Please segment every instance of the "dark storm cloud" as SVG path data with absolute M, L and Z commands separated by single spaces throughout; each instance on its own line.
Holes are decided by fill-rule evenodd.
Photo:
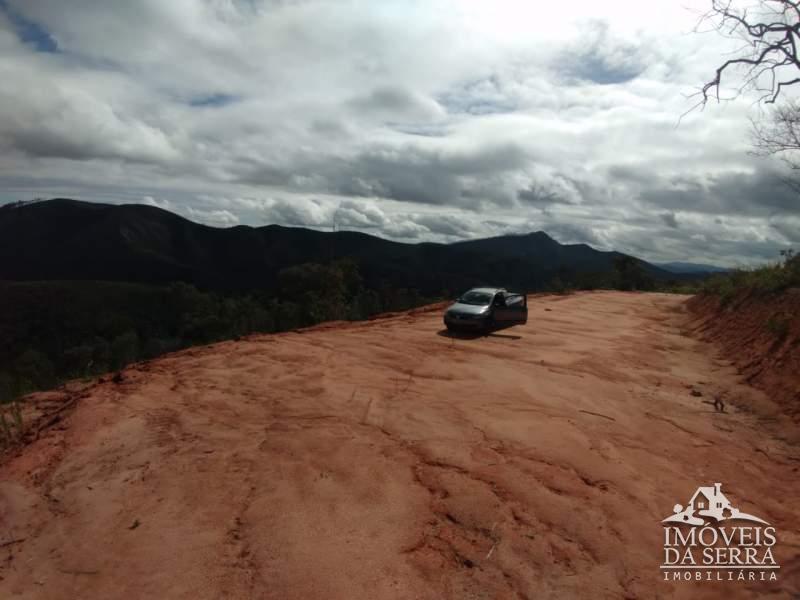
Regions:
M 782 240 L 777 241 L 783 242 L 788 246 L 793 247 L 796 251 L 800 252 L 800 216 L 793 218 L 774 219 L 770 224 L 770 227 L 781 236 Z
M 279 163 L 271 164 L 264 161 L 258 161 L 251 159 L 245 159 L 238 162 L 233 169 L 235 177 L 239 182 L 247 184 L 291 188 L 294 173 L 307 171 L 306 167 L 313 167 L 313 164 L 299 165 L 295 168 L 283 163 Z
M 409 135 L 430 138 L 439 138 L 446 137 L 448 130 L 447 125 L 435 124 L 426 125 L 424 124 L 404 124 L 387 122 L 387 126 L 392 127 L 395 131 Z
M 667 212 L 669 213 L 663 213 L 659 215 L 662 220 L 668 227 L 675 228 L 679 227 L 678 221 L 675 213 Z
M 62 158 L 73 160 L 85 160 L 104 157 L 110 154 L 104 144 L 88 144 L 83 140 L 72 139 L 69 135 L 61 135 L 51 132 L 31 129 L 24 131 L 17 131 L 0 138 L 7 146 L 25 154 L 30 157 L 49 158 L 47 157 Z
M 642 185 L 646 185 L 652 183 L 653 179 L 653 174 L 645 167 L 633 165 L 612 165 L 608 170 L 608 175 L 613 179 L 630 182 Z
M 520 201 L 533 205 L 543 207 L 555 204 L 572 204 L 575 202 L 555 189 L 546 187 L 538 183 L 532 183 L 527 189 L 519 190 L 517 196 Z
M 527 164 L 528 155 L 521 147 L 512 144 L 486 146 L 471 150 L 435 148 L 426 148 L 410 145 L 398 147 L 381 147 L 365 150 L 350 158 L 297 155 L 279 164 L 268 165 L 254 164 L 250 168 L 245 164 L 239 165 L 241 182 L 279 185 L 323 193 L 362 197 L 380 197 L 407 202 L 431 205 L 476 206 L 482 202 L 492 202 L 491 189 L 477 195 L 472 192 L 481 186 L 483 180 L 495 178 L 522 168 Z
M 776 171 L 762 170 L 751 173 L 726 173 L 704 177 L 698 176 L 671 181 L 657 182 L 661 186 L 644 190 L 641 194 L 641 199 L 647 204 L 671 211 L 686 211 L 713 214 L 755 216 L 768 216 L 778 212 L 797 212 L 800 208 L 800 195 L 787 184 L 783 176 Z
M 379 150 L 365 152 L 349 162 L 350 171 L 348 181 L 338 188 L 339 193 L 381 196 L 401 201 L 440 205 L 474 205 L 480 201 L 469 194 L 482 178 L 490 178 L 522 168 L 528 163 L 527 153 L 520 147 L 510 143 L 499 146 L 486 146 L 471 150 L 444 150 L 426 149 L 410 146 L 396 150 Z M 485 196 L 490 202 L 492 197 Z M 359 183 L 359 188 L 352 183 Z
M 621 62 L 616 64 L 611 61 L 615 58 L 593 55 L 576 56 L 572 65 L 567 71 L 577 78 L 603 85 L 617 84 L 629 81 L 640 75 L 644 71 L 644 66 L 636 63 L 628 64 Z
M 376 88 L 367 95 L 357 97 L 349 101 L 348 105 L 354 110 L 361 114 L 366 113 L 394 121 L 427 121 L 443 115 L 443 110 L 435 101 L 411 90 L 396 86 L 387 85 Z
M 190 106 L 197 107 L 209 107 L 213 108 L 226 106 L 234 103 L 240 100 L 239 96 L 228 94 L 218 93 L 209 94 L 196 96 L 190 99 L 188 103 Z
M 113 131 L 114 124 L 109 124 L 109 128 L 104 131 L 98 129 L 79 132 L 72 132 L 52 123 L 52 119 L 44 119 L 38 123 L 38 127 L 33 126 L 4 133 L 0 124 L 0 144 L 34 158 L 56 158 L 80 161 L 96 159 L 109 160 L 117 160 L 149 164 L 161 164 L 165 159 L 169 161 L 170 148 L 159 131 L 145 132 L 138 132 L 151 138 L 149 146 L 129 144 L 120 137 L 126 133 L 120 127 L 117 131 Z M 112 134 L 120 134 L 118 138 Z
M 461 189 L 458 173 L 446 167 L 441 159 L 434 156 L 428 156 L 409 149 L 397 151 L 366 153 L 349 162 L 350 172 L 341 174 L 347 178 L 334 187 L 335 192 L 345 195 L 384 197 L 413 203 L 439 205 L 458 204 Z

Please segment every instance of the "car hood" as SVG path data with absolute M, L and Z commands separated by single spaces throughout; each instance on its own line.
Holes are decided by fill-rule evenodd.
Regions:
M 482 313 L 488 306 L 475 305 L 456 302 L 450 306 L 447 310 L 447 312 L 474 315 L 478 315 Z

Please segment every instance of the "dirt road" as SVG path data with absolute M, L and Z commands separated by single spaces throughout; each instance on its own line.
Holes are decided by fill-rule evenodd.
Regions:
M 0 597 L 35 599 L 429 599 L 730 597 L 772 592 L 784 598 L 800 592 L 800 493 L 798 448 L 767 398 L 738 382 L 736 372 L 708 347 L 682 334 L 687 317 L 681 296 L 606 292 L 531 298 L 529 324 L 485 337 L 455 340 L 441 333 L 441 311 L 423 311 L 357 324 L 334 324 L 298 333 L 262 336 L 190 350 L 126 369 L 122 383 L 106 381 L 90 388 L 66 419 L 0 468 Z M 662 520 L 701 486 L 717 483 L 743 508 L 771 522 L 779 533 L 775 556 L 782 566 L 777 583 L 664 583 L 659 568 L 663 555 Z M 727 412 L 716 412 L 708 402 L 722 393 Z

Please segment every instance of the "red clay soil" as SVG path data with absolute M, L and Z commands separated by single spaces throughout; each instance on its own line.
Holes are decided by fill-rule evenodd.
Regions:
M 743 383 L 735 368 L 709 345 L 688 335 L 685 296 L 607 292 L 529 298 L 529 324 L 480 337 L 451 339 L 442 330 L 441 309 L 399 314 L 365 323 L 331 324 L 301 332 L 258 336 L 184 351 L 125 369 L 121 379 L 96 382 L 80 392 L 58 392 L 32 397 L 30 407 L 39 407 L 39 434 L 0 463 L 0 597 L 32 600 L 155 599 L 493 600 L 555 598 L 748 598 L 769 594 L 778 599 L 800 595 L 799 451 L 790 434 L 797 429 L 763 393 Z M 664 582 L 663 520 L 698 489 L 718 482 L 734 505 L 775 525 L 778 541 L 773 554 L 781 566 L 777 582 Z M 726 412 L 717 412 L 708 402 L 724 393 Z M 75 402 L 59 414 L 58 401 Z
M 796 423 L 800 423 L 800 289 L 792 289 L 779 295 L 765 295 L 752 292 L 741 294 L 725 305 L 721 305 L 717 296 L 701 295 L 689 299 L 688 306 L 696 317 L 690 325 L 694 333 L 718 346 L 727 358 L 733 362 L 747 382 L 766 392 Z

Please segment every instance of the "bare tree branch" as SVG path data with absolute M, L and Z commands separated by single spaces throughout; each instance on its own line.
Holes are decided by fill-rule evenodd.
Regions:
M 761 121 L 751 120 L 751 126 L 753 137 L 754 153 L 762 156 L 777 155 L 793 170 L 800 171 L 800 104 L 794 100 L 789 100 L 776 107 L 771 111 L 768 119 Z
M 786 97 L 785 90 L 800 83 L 800 58 L 797 53 L 800 40 L 800 0 L 711 0 L 711 10 L 699 21 L 697 29 L 706 23 L 726 37 L 744 41 L 743 46 L 717 68 L 712 79 L 706 82 L 694 96 L 698 101 L 689 111 L 705 107 L 709 99 L 721 100 L 721 90 L 734 72 L 739 76 L 736 97 L 748 88 L 758 93 L 756 103 L 769 106 L 768 113 L 757 120 L 751 120 L 751 129 L 755 156 L 778 156 L 789 168 L 788 174 L 782 177 L 784 183 L 800 194 L 800 101 Z
M 784 0 L 761 0 L 755 4 L 741 0 L 712 0 L 712 9 L 701 19 L 701 23 L 713 23 L 713 28 L 728 38 L 743 39 L 746 43 L 738 56 L 727 60 L 716 69 L 714 77 L 703 85 L 699 93 L 700 98 L 697 106 L 704 107 L 710 98 L 720 100 L 720 90 L 729 73 L 741 67 L 746 67 L 743 84 L 737 88 L 737 95 L 749 87 L 761 92 L 760 101 L 769 104 L 775 103 L 785 88 L 800 83 L 800 59 L 797 52 L 800 39 L 800 1 Z

